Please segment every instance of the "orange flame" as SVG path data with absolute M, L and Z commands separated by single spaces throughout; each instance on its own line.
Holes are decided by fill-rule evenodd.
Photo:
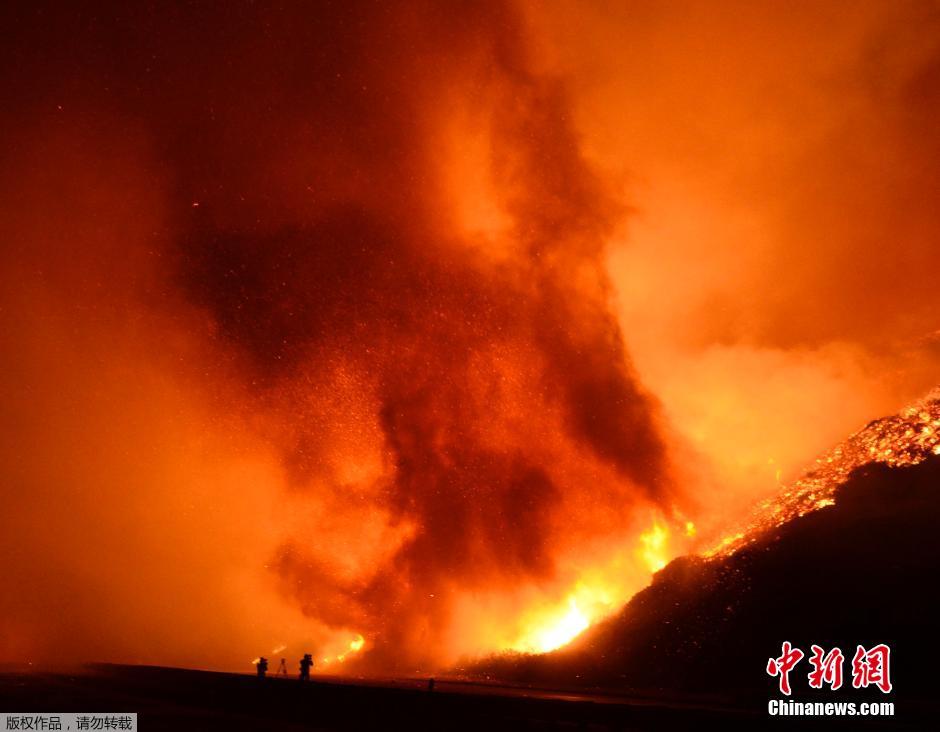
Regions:
M 333 656 L 326 656 L 321 659 L 321 665 L 327 666 L 336 663 L 343 663 L 351 655 L 359 653 L 365 647 L 365 638 L 360 634 L 356 634 L 355 638 L 350 642 L 344 651 Z
M 669 560 L 668 549 L 669 529 L 659 521 L 655 521 L 652 527 L 646 532 L 640 535 L 641 547 L 638 551 L 641 558 L 647 568 L 654 573 L 663 568 Z

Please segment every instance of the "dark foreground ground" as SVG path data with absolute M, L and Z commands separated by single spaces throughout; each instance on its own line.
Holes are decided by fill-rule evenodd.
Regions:
M 618 697 L 608 694 L 531 689 L 439 681 L 433 694 L 428 692 L 423 681 L 356 682 L 333 679 L 302 684 L 296 680 L 270 679 L 262 681 L 247 675 L 146 667 L 97 666 L 70 673 L 0 673 L 0 710 L 15 712 L 137 712 L 141 730 L 392 730 L 397 729 L 474 730 L 639 730 L 848 728 L 847 720 L 784 720 L 768 718 L 763 707 L 738 707 L 716 700 L 681 701 Z M 849 722 L 853 729 L 921 728 L 896 719 L 862 720 L 856 717 Z

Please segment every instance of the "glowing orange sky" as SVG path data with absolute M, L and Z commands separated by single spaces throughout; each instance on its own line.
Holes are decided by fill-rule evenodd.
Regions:
M 150 10 L 105 3 L 98 9 L 4 8 L 3 146 L 0 170 L 0 366 L 3 406 L 0 661 L 108 660 L 241 669 L 257 655 L 307 653 L 375 672 L 428 670 L 485 652 L 551 648 L 624 602 L 667 559 L 721 533 L 727 522 L 834 441 L 935 384 L 940 351 L 937 223 L 940 17 L 931 3 L 812 4 L 777 9 L 749 3 L 575 3 L 348 6 L 332 11 L 248 6 Z

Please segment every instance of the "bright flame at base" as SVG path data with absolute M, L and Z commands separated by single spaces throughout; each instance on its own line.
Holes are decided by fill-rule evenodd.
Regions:
M 568 595 L 562 604 L 544 608 L 530 615 L 524 625 L 525 630 L 515 642 L 506 647 L 510 650 L 526 653 L 544 653 L 565 646 L 597 620 L 608 615 L 614 610 L 619 593 L 611 593 L 608 588 L 603 589 L 580 582 Z
M 654 518 L 649 529 L 638 537 L 639 543 L 614 559 L 605 572 L 582 578 L 569 593 L 563 603 L 544 608 L 529 615 L 524 625 L 525 630 L 515 642 L 507 646 L 509 650 L 527 653 L 547 653 L 568 644 L 594 623 L 610 615 L 649 580 L 646 572 L 655 573 L 664 567 L 677 553 L 676 547 L 670 547 L 670 529 L 661 518 Z M 685 525 L 685 536 L 688 540 L 696 535 L 696 526 L 689 520 Z M 610 581 L 611 577 L 617 577 L 618 581 Z
M 559 648 L 572 640 L 590 625 L 590 620 L 579 607 L 575 598 L 571 597 L 569 601 L 569 611 L 555 623 L 536 631 L 535 636 L 531 641 L 532 650 L 538 652 L 547 652 Z

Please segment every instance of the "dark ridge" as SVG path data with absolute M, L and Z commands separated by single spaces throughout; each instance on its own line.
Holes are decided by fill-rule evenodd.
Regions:
M 934 697 L 936 637 L 935 622 L 940 613 L 937 585 L 940 567 L 940 508 L 940 458 L 931 458 L 916 466 L 895 468 L 873 463 L 857 469 L 836 492 L 836 504 L 783 524 L 731 556 L 709 560 L 690 556 L 677 559 L 657 574 L 651 586 L 636 595 L 620 614 L 597 626 L 565 649 L 539 656 L 512 656 L 490 659 L 469 671 L 506 682 L 615 689 L 635 693 L 717 694 L 749 706 L 779 695 L 776 681 L 764 672 L 769 657 L 778 656 L 784 639 L 809 654 L 810 644 L 840 648 L 845 656 L 845 684 L 839 692 L 809 689 L 806 676 L 809 666 L 806 658 L 791 675 L 794 700 L 831 701 L 899 700 L 899 715 Z M 867 648 L 880 642 L 890 645 L 894 692 L 886 697 L 877 690 L 856 690 L 851 687 L 851 659 L 859 643 Z

